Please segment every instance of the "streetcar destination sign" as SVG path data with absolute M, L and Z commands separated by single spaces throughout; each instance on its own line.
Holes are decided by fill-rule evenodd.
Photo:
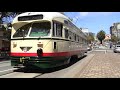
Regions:
M 33 15 L 29 16 L 22 16 L 18 17 L 18 21 L 23 21 L 32 20 L 43 19 L 43 15 Z

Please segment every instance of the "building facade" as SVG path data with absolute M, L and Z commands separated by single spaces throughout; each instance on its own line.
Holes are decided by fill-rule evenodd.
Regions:
M 110 32 L 111 36 L 114 35 L 120 40 L 120 22 L 116 22 L 118 23 L 113 23 L 112 27 L 111 25 L 110 28 Z
M 110 40 L 111 38 L 111 34 L 106 34 L 105 37 L 104 41 L 105 40 Z
M 88 28 L 81 28 L 82 32 L 83 32 L 87 35 L 89 35 L 87 36 L 91 35 L 95 37 L 95 33 L 91 32 L 90 33 Z
M 7 37 L 8 33 L 7 35 L 8 31 L 5 30 L 7 29 L 3 28 L 5 27 L 1 25 L 0 30 L 0 52 L 3 51 L 9 51 L 10 49 L 10 41 Z

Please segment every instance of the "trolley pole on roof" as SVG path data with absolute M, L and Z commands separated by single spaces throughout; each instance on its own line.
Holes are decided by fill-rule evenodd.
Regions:
M 58 12 L 60 13 L 64 15 L 65 15 L 64 12 Z

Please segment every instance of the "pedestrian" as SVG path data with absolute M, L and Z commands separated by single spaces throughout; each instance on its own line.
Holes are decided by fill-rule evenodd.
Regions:
M 112 43 L 110 43 L 110 50 L 112 47 Z

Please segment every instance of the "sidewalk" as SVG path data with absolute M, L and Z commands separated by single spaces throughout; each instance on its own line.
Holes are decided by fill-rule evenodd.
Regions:
M 89 63 L 80 74 L 79 72 L 75 77 L 78 78 L 120 78 L 120 55 L 115 53 L 105 53 L 107 54 L 101 53 L 102 54 L 97 53 L 97 55 L 96 53 L 93 59 L 92 57 L 92 59 Z

